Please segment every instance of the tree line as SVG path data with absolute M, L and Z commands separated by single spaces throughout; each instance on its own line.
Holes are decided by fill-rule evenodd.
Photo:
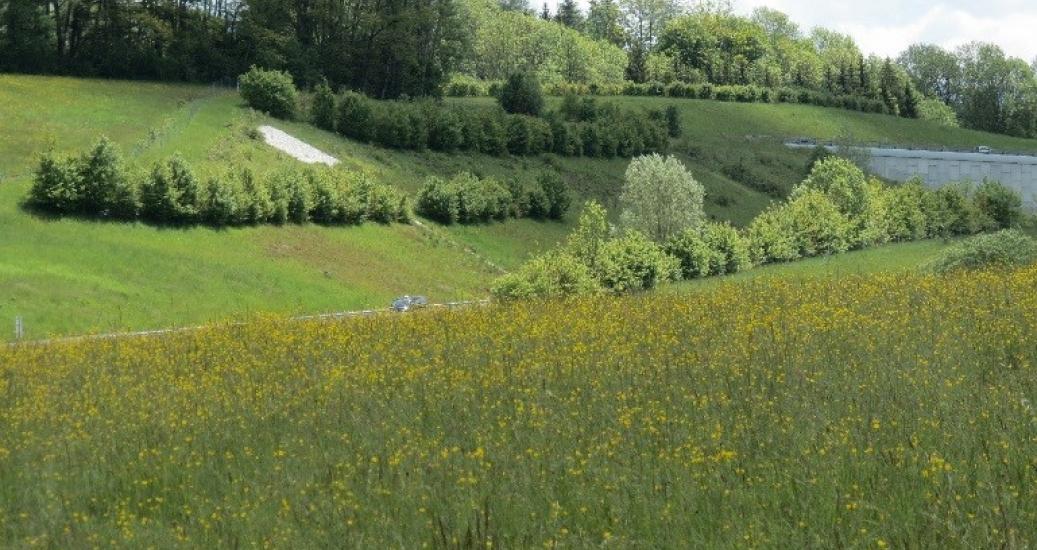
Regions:
M 380 97 L 434 94 L 456 64 L 466 39 L 462 6 L 454 0 L 150 0 L 0 0 L 0 70 L 127 78 L 230 82 L 253 65 L 289 70 L 302 84 L 314 84 L 321 78 Z

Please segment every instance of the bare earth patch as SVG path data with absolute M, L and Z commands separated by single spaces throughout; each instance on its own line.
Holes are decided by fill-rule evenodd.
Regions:
M 300 161 L 309 164 L 314 164 L 318 163 L 333 166 L 339 163 L 339 160 L 292 136 L 276 128 L 266 125 L 257 128 L 262 134 L 266 143 Z

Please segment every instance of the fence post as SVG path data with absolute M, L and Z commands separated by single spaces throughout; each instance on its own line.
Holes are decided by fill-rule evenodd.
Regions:
M 20 316 L 15 316 L 15 340 L 21 340 L 24 335 L 24 327 L 23 318 Z

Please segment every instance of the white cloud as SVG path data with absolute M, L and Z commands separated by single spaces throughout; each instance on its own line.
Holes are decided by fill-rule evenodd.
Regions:
M 997 43 L 1010 55 L 1030 60 L 1037 56 L 1037 42 L 1032 38 L 1037 26 L 1037 4 L 1013 0 L 992 0 L 979 3 L 961 1 L 936 3 L 908 1 L 874 0 L 867 2 L 832 2 L 822 3 L 800 0 L 741 0 L 736 3 L 738 11 L 747 13 L 757 6 L 764 5 L 786 12 L 805 29 L 818 25 L 828 27 L 853 36 L 865 52 L 894 57 L 911 44 L 919 42 L 933 43 L 949 48 L 973 41 L 983 41 Z
M 786 13 L 805 30 L 819 25 L 852 35 L 865 52 L 894 57 L 912 44 L 920 42 L 933 43 L 950 49 L 972 41 L 992 42 L 1000 46 L 1010 55 L 1031 61 L 1037 56 L 1037 3 L 1032 0 L 949 0 L 938 2 L 919 0 L 868 0 L 864 1 L 828 0 L 732 0 L 737 12 L 748 14 L 757 6 L 766 6 Z M 539 10 L 544 0 L 531 0 L 531 4 Z M 554 10 L 559 0 L 548 0 L 549 7 Z M 583 9 L 587 10 L 588 0 L 578 0 Z M 685 0 L 691 5 L 696 0 Z

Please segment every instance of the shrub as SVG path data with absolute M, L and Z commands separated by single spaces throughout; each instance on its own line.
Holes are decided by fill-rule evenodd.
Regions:
M 511 211 L 511 194 L 505 187 L 495 180 L 491 179 L 480 179 L 469 173 L 465 172 L 458 175 L 451 181 L 451 185 L 458 197 L 458 221 L 463 224 L 482 222 L 487 222 L 494 219 L 499 220 L 505 219 Z
M 582 146 L 575 125 L 566 122 L 559 117 L 553 117 L 549 120 L 550 130 L 553 141 L 550 150 L 556 154 L 563 156 L 579 156 L 582 152 Z
M 29 202 L 35 207 L 58 213 L 73 213 L 80 209 L 82 200 L 82 186 L 78 159 L 72 157 L 65 159 L 59 159 L 50 151 L 41 156 L 40 161 L 34 175 L 33 185 L 30 191 Z
M 290 198 L 287 185 L 281 180 L 288 176 L 283 173 L 274 173 L 268 180 L 267 186 L 270 192 L 271 207 L 270 214 L 270 221 L 275 224 L 282 225 L 288 223 L 290 218 L 289 211 L 289 206 Z
M 244 168 L 241 173 L 240 177 L 243 200 L 241 218 L 244 223 L 255 224 L 265 223 L 269 220 L 273 208 L 268 187 L 262 182 L 258 180 L 249 168 Z
M 682 127 L 679 109 L 674 105 L 669 105 L 665 111 L 665 118 L 669 137 L 676 138 L 680 137 L 682 133 Z
M 709 245 L 704 238 L 701 229 L 688 229 L 673 237 L 666 243 L 665 249 L 667 253 L 678 259 L 681 268 L 682 278 L 687 279 L 706 277 L 716 274 L 714 267 L 721 263 L 719 252 Z
M 620 196 L 621 214 L 621 224 L 628 229 L 641 231 L 657 242 L 663 242 L 682 231 L 699 227 L 704 219 L 703 203 L 704 189 L 676 158 L 652 154 L 634 159 L 627 168 L 624 185 Z
M 285 187 L 285 194 L 288 200 L 288 219 L 294 223 L 303 224 L 310 220 L 310 214 L 313 204 L 312 191 L 310 187 L 309 174 L 302 174 L 298 172 L 286 172 L 284 176 L 280 181 Z
M 423 150 L 428 144 L 428 134 L 427 119 L 414 104 L 396 101 L 379 103 L 373 111 L 373 139 L 380 145 L 391 148 Z
M 924 98 L 919 103 L 918 110 L 919 118 L 925 120 L 931 121 L 944 126 L 955 128 L 959 127 L 959 122 L 955 111 L 948 105 L 937 99 Z
M 293 118 L 296 110 L 297 94 L 291 75 L 285 72 L 273 70 L 264 70 L 252 65 L 249 71 L 239 77 L 239 89 L 242 96 L 250 107 L 278 118 L 289 119 Z
M 926 194 L 924 205 L 928 220 L 928 235 L 934 237 L 946 237 L 962 235 L 969 235 L 979 232 L 983 227 L 984 215 L 971 199 L 968 186 L 964 184 L 949 184 Z
M 751 262 L 748 243 L 731 224 L 707 223 L 702 230 L 703 240 L 713 253 L 713 264 L 710 271 L 715 274 L 723 274 L 734 273 L 751 268 Z
M 543 209 L 540 216 L 533 216 L 547 218 L 555 220 L 561 220 L 570 207 L 571 203 L 571 198 L 565 184 L 559 175 L 553 172 L 542 172 L 537 180 L 536 188 L 543 196 L 545 201 Z
M 515 201 L 515 208 L 529 217 L 537 219 L 543 219 L 547 218 L 550 207 L 549 200 L 543 189 L 539 186 L 535 186 L 527 192 L 525 196 Z M 521 217 L 521 213 L 516 217 Z
M 825 194 L 838 208 L 841 213 L 850 218 L 860 217 L 866 207 L 866 177 L 862 170 L 850 161 L 844 158 L 832 156 L 821 160 L 815 164 L 807 179 L 793 190 L 793 197 L 807 190 L 815 189 Z
M 549 124 L 546 120 L 539 118 L 528 118 L 527 116 L 526 121 L 529 126 L 531 140 L 530 143 L 530 154 L 535 155 L 543 153 L 550 152 L 553 142 L 552 132 Z
M 887 225 L 891 241 L 905 241 L 923 239 L 929 234 L 929 220 L 924 208 L 928 192 L 919 179 L 914 179 L 902 184 L 893 186 L 888 196 L 888 201 L 886 207 Z
M 330 170 L 319 169 L 308 172 L 308 178 L 312 201 L 310 217 L 315 223 L 330 224 L 341 220 L 339 210 L 341 205 L 339 181 L 333 175 Z
M 498 156 L 504 155 L 508 150 L 508 130 L 503 122 L 501 114 L 497 113 L 484 113 L 479 117 L 480 127 L 480 140 L 478 150 L 483 153 Z
M 337 204 L 335 209 L 337 222 L 348 224 L 361 224 L 368 218 L 370 190 L 374 185 L 366 175 L 354 173 L 345 178 L 337 178 Z
M 345 92 L 339 100 L 337 111 L 337 129 L 339 133 L 356 140 L 364 142 L 369 142 L 373 138 L 372 127 L 372 107 L 370 101 L 362 94 L 354 92 Z
M 310 113 L 313 124 L 322 129 L 330 131 L 335 131 L 336 107 L 335 97 L 331 89 L 326 80 L 324 80 L 316 87 Z
M 847 251 L 851 243 L 851 222 L 840 211 L 837 205 L 825 194 L 819 190 L 813 189 L 801 193 L 782 207 L 781 213 L 789 217 L 796 246 L 801 257 L 835 254 Z
M 562 98 L 558 113 L 564 121 L 579 122 L 592 119 L 594 117 L 585 118 L 584 113 L 584 103 L 590 103 L 592 116 L 593 114 L 594 98 L 581 98 L 574 94 L 565 94 Z
M 868 180 L 865 187 L 866 195 L 866 204 L 864 212 L 855 220 L 851 220 L 854 224 L 853 247 L 865 247 L 885 243 L 890 240 L 888 207 L 891 191 L 884 183 L 876 179 Z
M 616 293 L 640 290 L 649 290 L 662 283 L 679 279 L 681 264 L 678 259 L 666 253 L 663 248 L 638 231 L 633 231 L 621 237 L 606 241 L 601 246 L 594 270 L 596 277 L 603 287 Z
M 410 221 L 410 206 L 406 196 L 392 187 L 371 182 L 365 178 L 352 179 L 340 171 L 286 168 L 274 174 L 266 183 L 258 181 L 251 170 L 210 178 L 202 186 L 187 163 L 177 154 L 164 163 L 157 163 L 137 188 L 136 179 L 127 176 L 110 144 L 102 142 L 90 154 L 60 162 L 50 154 L 42 156 L 30 196 L 30 203 L 49 209 L 128 219 L 142 218 L 156 223 L 185 224 L 201 222 L 216 226 L 269 222 L 284 223 L 290 220 L 301 224 L 311 219 L 323 223 L 359 223 L 366 219 L 385 223 Z M 91 178 L 91 203 L 85 203 L 78 182 Z
M 461 117 L 455 110 L 430 104 L 427 111 L 428 123 L 428 144 L 431 149 L 450 152 L 460 148 L 464 142 L 464 124 Z
M 576 227 L 569 235 L 563 249 L 572 256 L 592 269 L 596 267 L 602 245 L 610 237 L 610 229 L 607 219 L 607 212 L 600 204 L 593 200 L 585 203 Z
M 80 199 L 79 210 L 85 213 L 107 217 L 131 219 L 136 218 L 139 208 L 138 192 L 135 185 L 126 175 L 120 155 L 112 143 L 106 138 L 102 137 L 92 150 L 77 163 L 79 173 L 77 178 L 80 190 Z
M 514 155 L 525 156 L 533 153 L 536 147 L 532 126 L 530 122 L 533 118 L 523 116 L 508 117 L 507 132 L 507 148 L 508 152 Z
M 1028 265 L 1037 260 L 1037 241 L 1013 228 L 995 233 L 975 236 L 965 240 L 947 249 L 937 258 L 928 264 L 929 269 L 938 273 L 944 273 L 957 270 L 990 267 L 1007 267 Z
M 207 181 L 201 203 L 200 214 L 202 220 L 214 226 L 236 225 L 244 220 L 244 203 L 242 191 L 238 188 L 236 178 L 226 178 L 212 177 Z
M 651 96 L 661 96 L 665 95 L 666 86 L 663 82 L 659 81 L 653 81 L 647 83 L 645 90 L 645 94 Z
M 410 220 L 409 204 L 405 195 L 392 187 L 384 185 L 372 184 L 365 177 L 363 181 L 368 185 L 366 196 L 367 200 L 366 218 L 377 223 L 388 224 L 394 222 L 406 223 Z
M 500 91 L 498 99 L 500 104 L 507 113 L 537 116 L 542 112 L 544 105 L 544 99 L 540 85 L 533 73 L 525 72 L 511 74 Z
M 467 224 L 505 219 L 512 211 L 513 193 L 494 179 L 482 179 L 463 171 L 447 182 L 435 177 L 429 178 L 419 193 L 416 208 L 419 214 L 444 224 L 458 223 Z
M 142 186 L 141 191 L 142 215 L 152 221 L 162 223 L 177 223 L 186 224 L 198 221 L 199 207 L 201 192 L 199 182 L 188 164 L 178 153 L 168 160 L 166 164 L 156 164 L 151 173 Z
M 800 258 L 801 254 L 795 235 L 795 228 L 790 217 L 786 215 L 782 205 L 772 205 L 754 218 L 747 229 L 746 236 L 749 243 L 749 251 L 752 262 L 757 265 L 767 263 L 792 261 Z
M 989 221 L 989 226 L 993 229 L 1003 229 L 1017 226 L 1022 215 L 1022 199 L 1018 193 L 997 181 L 985 180 L 975 191 L 973 198 L 975 204 L 978 209 Z
M 447 225 L 457 222 L 459 214 L 459 199 L 456 193 L 452 191 L 448 183 L 437 177 L 430 177 L 426 181 L 418 195 L 415 207 L 417 213 L 425 217 Z
M 118 184 L 111 191 L 109 198 L 109 202 L 104 215 L 123 220 L 134 220 L 138 218 L 142 207 L 140 196 L 140 191 L 137 179 L 126 176 L 118 180 Z
M 457 97 L 474 97 L 485 96 L 489 94 L 489 85 L 485 82 L 472 76 L 463 74 L 452 74 L 447 84 L 445 90 L 446 96 Z
M 517 271 L 497 279 L 490 290 L 497 299 L 522 299 L 556 297 L 597 293 L 601 289 L 588 267 L 570 255 L 563 252 L 554 251 L 535 258 L 525 264 Z

